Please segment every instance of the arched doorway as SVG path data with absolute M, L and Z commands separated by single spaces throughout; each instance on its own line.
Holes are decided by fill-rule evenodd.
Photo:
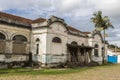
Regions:
M 70 57 L 70 61 L 73 62 L 78 62 L 78 51 L 77 53 L 78 47 L 77 48 L 78 44 L 76 41 L 72 41 L 71 44 L 70 48 L 69 46 Z
M 0 53 L 5 53 L 6 41 L 5 43 L 6 37 L 3 33 L 1 33 L 0 31 Z
M 27 45 L 27 41 L 28 41 L 26 37 L 22 35 L 16 35 L 11 39 L 14 41 L 13 44 L 13 53 L 18 54 L 24 54 L 28 51 L 26 51 Z

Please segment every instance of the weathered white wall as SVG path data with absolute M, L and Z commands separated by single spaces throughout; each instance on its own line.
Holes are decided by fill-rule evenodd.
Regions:
M 26 47 L 27 45 L 26 49 L 26 53 L 27 55 L 30 51 L 30 45 L 29 44 L 31 39 L 30 38 L 31 36 L 30 31 L 31 33 L 30 29 L 24 28 L 19 27 L 21 26 L 15 26 L 3 24 L 0 24 L 0 32 L 4 34 L 6 37 L 5 44 L 6 42 L 5 47 L 5 53 L 11 53 L 12 55 L 13 51 L 13 40 L 12 40 L 15 35 L 22 35 L 26 37 L 28 41 L 26 44 L 27 44 Z M 4 59 L 5 62 L 7 59 L 4 55 L 3 53 L 1 56 L 0 54 L 1 60 L 0 61 L 2 61 Z M 12 60 L 10 57 L 9 61 L 12 61 L 14 58 Z M 22 57 L 22 56 L 21 55 L 21 57 Z
M 103 48 L 102 40 L 100 35 L 97 34 L 95 35 L 94 36 L 90 41 L 92 42 L 92 46 L 94 47 L 96 43 L 97 44 L 99 45 L 98 50 L 98 57 L 94 56 L 94 49 L 92 52 L 92 56 L 93 60 L 101 63 L 102 59 L 102 46 Z
M 92 42 L 93 42 L 93 46 L 94 48 L 95 44 L 98 44 L 99 45 L 98 49 L 99 47 L 98 51 L 99 49 L 98 53 L 99 51 L 98 56 L 102 56 L 102 49 L 101 51 L 102 47 L 102 43 L 100 35 L 96 34 L 93 39 Z
M 0 32 L 4 32 L 6 35 L 8 40 L 12 40 L 12 38 L 16 35 L 21 35 L 25 36 L 28 40 L 28 43 L 30 41 L 30 37 L 31 33 L 30 35 L 30 30 L 25 28 L 21 28 L 18 26 L 14 26 L 8 25 L 0 24 Z
M 38 23 L 31 24 L 33 28 L 38 27 L 42 27 L 47 25 L 47 21 L 44 22 L 40 23 L 42 22 Z
M 67 53 L 67 44 L 66 46 L 67 42 L 67 30 L 64 25 L 58 22 L 54 22 L 56 23 L 51 24 L 49 30 L 48 28 L 47 41 L 47 47 L 46 45 L 47 49 L 47 55 L 48 53 L 50 57 L 51 55 L 50 59 L 51 58 L 49 63 L 52 62 L 50 63 L 64 62 L 65 62 L 65 60 L 67 56 L 66 57 Z M 55 37 L 59 37 L 61 39 L 61 43 L 56 43 L 52 42 L 52 39 Z
M 29 42 L 30 42 L 30 36 L 31 38 L 30 34 L 30 30 L 25 28 L 20 28 L 17 26 L 6 25 L 0 24 L 0 32 L 4 33 L 6 36 L 6 40 L 10 40 L 6 42 L 6 53 L 12 53 L 12 42 L 13 44 L 12 38 L 16 35 L 22 35 L 26 37 L 28 41 Z M 29 48 L 26 48 L 28 53 L 30 49 L 29 43 L 26 43 L 28 44 L 27 47 Z
M 120 63 L 120 55 L 117 55 L 117 63 Z
M 86 47 L 88 44 L 87 38 L 76 36 L 72 35 L 68 35 L 68 39 L 67 43 L 72 44 L 70 43 L 74 41 L 78 43 L 78 45 L 82 45 L 83 43 Z
M 92 57 L 94 61 L 98 61 L 98 62 L 102 61 L 102 50 L 101 50 L 103 46 L 101 39 L 101 36 L 97 34 L 96 34 L 93 39 L 91 33 L 90 35 L 91 37 L 89 38 L 83 37 L 72 35 L 67 33 L 67 30 L 65 26 L 60 22 L 55 22 L 53 23 L 49 26 L 48 27 L 40 28 L 32 30 L 32 41 L 31 46 L 32 46 L 31 50 L 34 56 L 34 60 L 37 61 L 39 61 L 43 63 L 54 63 L 65 62 L 67 59 L 67 44 L 72 44 L 70 43 L 74 41 L 77 42 L 79 46 L 80 45 L 84 44 L 85 46 L 89 46 L 94 47 L 96 43 L 97 44 L 99 45 L 98 53 L 98 57 L 95 57 L 94 54 L 94 50 L 91 51 L 93 51 L 92 54 L 93 57 Z M 62 42 L 60 43 L 56 43 L 52 42 L 52 40 L 54 37 L 58 37 L 60 38 Z M 37 44 L 39 43 L 40 47 L 39 45 L 39 53 L 38 55 L 34 55 L 36 54 L 36 44 Z M 39 26 L 43 25 L 43 23 L 41 24 L 36 24 L 32 26 L 35 27 L 39 25 Z M 40 39 L 40 42 L 39 42 L 34 41 L 38 38 Z M 44 24 L 45 25 L 46 25 L 45 21 Z
M 32 35 L 31 40 L 31 51 L 33 55 L 33 60 L 36 61 L 42 62 L 42 55 L 46 54 L 46 49 L 47 51 L 46 46 L 47 46 L 46 42 L 47 32 L 47 28 L 44 28 L 40 29 L 36 29 L 32 30 L 31 37 Z M 37 56 L 36 51 L 37 48 L 36 45 L 39 44 L 39 48 L 38 51 L 39 49 L 38 53 L 39 52 Z M 40 41 L 38 42 L 36 42 L 36 40 L 38 37 Z
M 5 60 L 5 55 L 1 54 L 0 55 L 0 62 L 4 62 Z

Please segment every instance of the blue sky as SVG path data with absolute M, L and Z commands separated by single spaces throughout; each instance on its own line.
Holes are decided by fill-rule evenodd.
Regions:
M 94 29 L 94 25 L 93 24 L 90 20 L 90 17 L 91 19 L 93 13 L 99 10 L 100 10 L 104 13 L 102 14 L 105 15 L 109 16 L 110 19 L 115 28 L 116 29 L 111 29 L 107 30 L 107 33 L 110 35 L 107 38 L 109 42 L 109 43 L 116 44 L 119 46 L 120 46 L 120 27 L 119 29 L 120 23 L 120 0 L 0 0 L 0 11 L 1 11 L 13 14 L 24 17 L 32 19 L 41 18 L 39 17 L 48 18 L 52 15 L 54 15 L 65 19 L 66 22 L 70 25 L 71 25 L 76 28 L 82 31 L 92 31 Z

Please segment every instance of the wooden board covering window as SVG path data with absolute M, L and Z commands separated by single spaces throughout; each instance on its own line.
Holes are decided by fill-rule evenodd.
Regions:
M 0 53 L 5 53 L 5 42 L 4 41 L 0 41 Z
M 22 54 L 26 53 L 26 44 L 20 43 L 13 43 L 13 53 L 19 54 L 24 53 Z

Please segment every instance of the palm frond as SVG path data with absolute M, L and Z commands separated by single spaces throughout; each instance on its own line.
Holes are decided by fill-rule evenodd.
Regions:
M 91 19 L 94 24 L 95 24 L 95 28 L 102 28 L 103 29 L 114 28 L 114 27 L 111 23 L 109 17 L 107 16 L 102 17 L 102 11 L 97 11 L 99 12 L 94 13 L 92 18 Z

